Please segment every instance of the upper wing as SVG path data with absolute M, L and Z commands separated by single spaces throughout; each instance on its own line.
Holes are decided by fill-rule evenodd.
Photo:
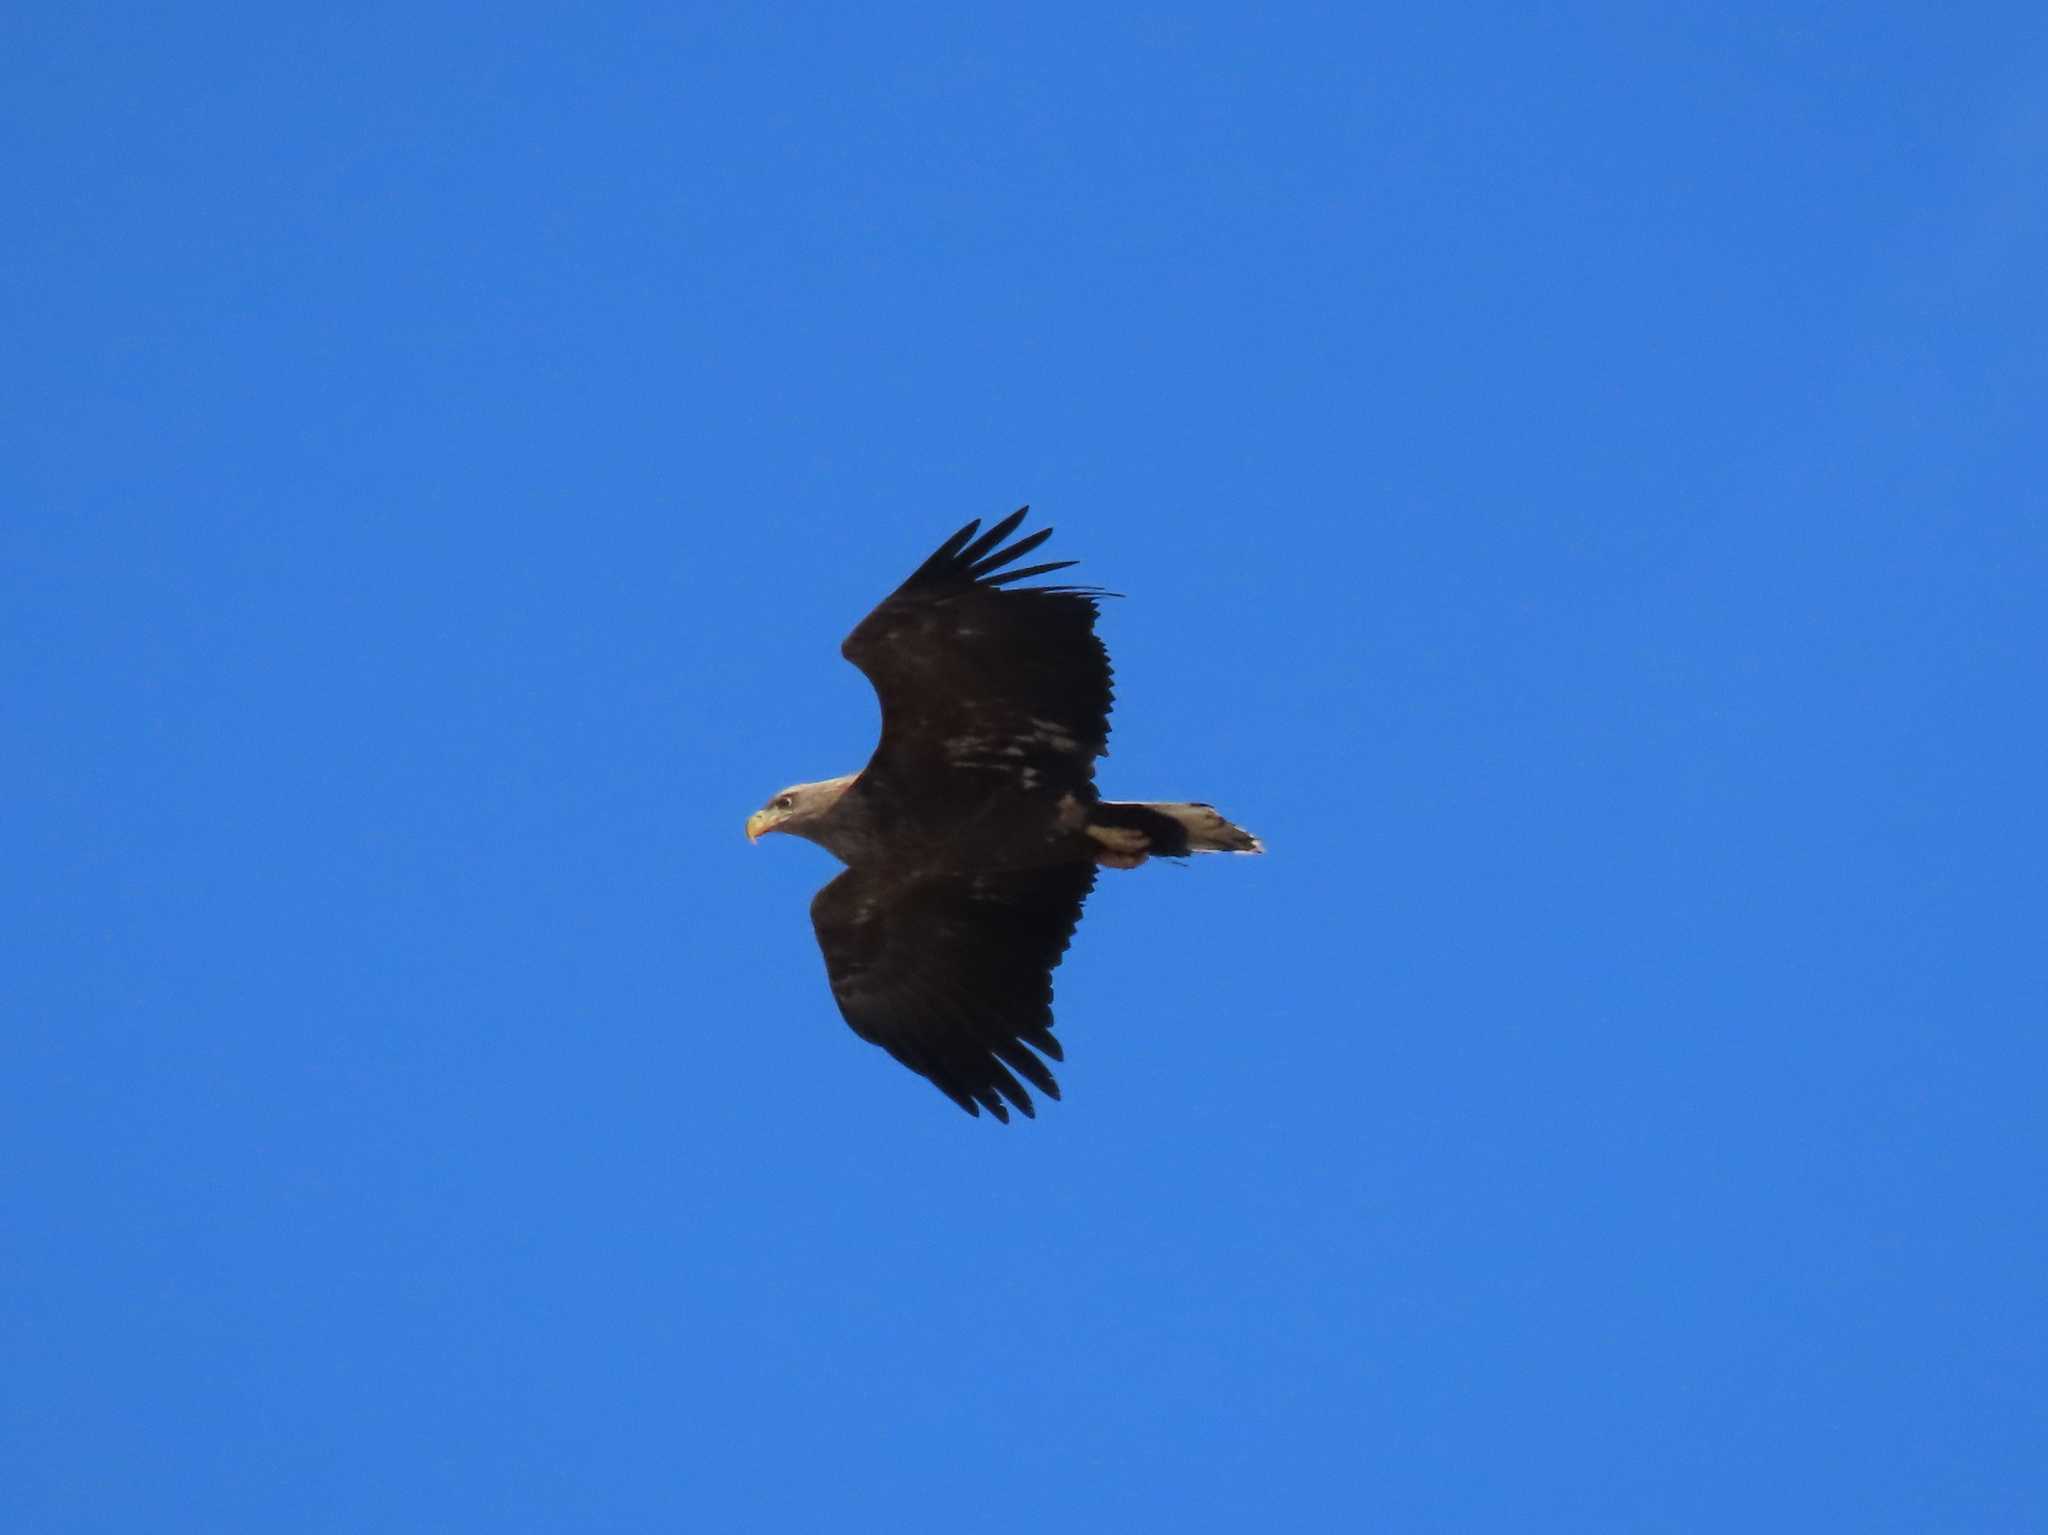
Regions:
M 1100 589 L 1068 586 L 1008 589 L 1010 583 L 1072 565 L 1065 560 L 1003 571 L 1050 536 L 1050 527 L 1000 548 L 1026 514 L 1024 507 L 978 536 L 978 519 L 956 532 L 851 632 L 842 653 L 871 679 L 882 705 L 882 738 L 861 780 L 862 793 L 894 802 L 900 814 L 941 820 L 968 812 L 994 782 L 1055 795 L 1088 791 L 1095 758 L 1104 753 L 1112 694 L 1110 660 L 1093 628 Z
M 835 1000 L 854 1031 L 929 1079 L 971 1115 L 985 1108 L 1005 1124 L 1010 1118 L 1004 1099 L 1031 1118 L 1036 1109 L 1019 1076 L 1054 1100 L 1060 1096 L 1056 1080 L 1034 1051 L 1058 1062 L 1063 1052 L 1051 1032 L 1051 975 L 1068 945 L 1097 872 L 1093 864 L 910 878 L 850 868 L 819 891 L 810 911 Z

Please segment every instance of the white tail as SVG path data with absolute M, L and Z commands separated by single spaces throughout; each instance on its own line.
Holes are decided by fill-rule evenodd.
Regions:
M 1185 802 L 1181 803 L 1150 803 L 1144 807 L 1177 820 L 1187 831 L 1188 847 L 1191 852 L 1263 853 L 1263 845 L 1255 835 L 1227 820 L 1212 806 L 1203 803 Z
M 1091 807 L 1089 833 L 1118 854 L 1141 858 L 1148 853 L 1174 857 L 1195 852 L 1263 853 L 1259 838 L 1224 818 L 1212 805 L 1195 802 L 1129 802 L 1101 801 Z

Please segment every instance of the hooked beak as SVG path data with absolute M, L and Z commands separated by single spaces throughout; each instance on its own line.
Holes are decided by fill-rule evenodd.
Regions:
M 750 815 L 745 826 L 746 835 L 750 843 L 757 842 L 760 836 L 773 829 L 776 817 L 766 810 L 759 810 Z

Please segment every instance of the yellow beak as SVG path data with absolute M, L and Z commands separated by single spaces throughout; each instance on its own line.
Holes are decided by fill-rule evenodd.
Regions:
M 745 830 L 750 843 L 757 841 L 759 837 L 772 828 L 776 818 L 769 811 L 761 810 L 750 815 L 746 823 Z

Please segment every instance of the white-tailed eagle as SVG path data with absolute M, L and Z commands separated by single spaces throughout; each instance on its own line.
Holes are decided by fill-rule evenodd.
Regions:
M 1048 527 L 1002 547 L 1027 513 L 1023 508 L 981 533 L 978 519 L 956 532 L 850 633 L 841 650 L 874 684 L 883 712 L 880 743 L 862 772 L 784 789 L 747 820 L 748 838 L 785 831 L 818 843 L 848 866 L 816 895 L 810 911 L 835 1000 L 853 1030 L 932 1082 L 970 1114 L 1036 1114 L 1027 1084 L 1057 1100 L 1060 1088 L 1043 1060 L 1064 1058 L 1052 1031 L 1051 981 L 1100 868 L 1132 869 L 1151 856 L 1263 851 L 1258 840 L 1205 804 L 1103 801 L 1094 786 L 1094 759 L 1105 754 L 1113 672 L 1094 627 L 1100 588 L 1012 585 L 1076 563 L 1061 561 L 1005 570 L 1051 536 Z

